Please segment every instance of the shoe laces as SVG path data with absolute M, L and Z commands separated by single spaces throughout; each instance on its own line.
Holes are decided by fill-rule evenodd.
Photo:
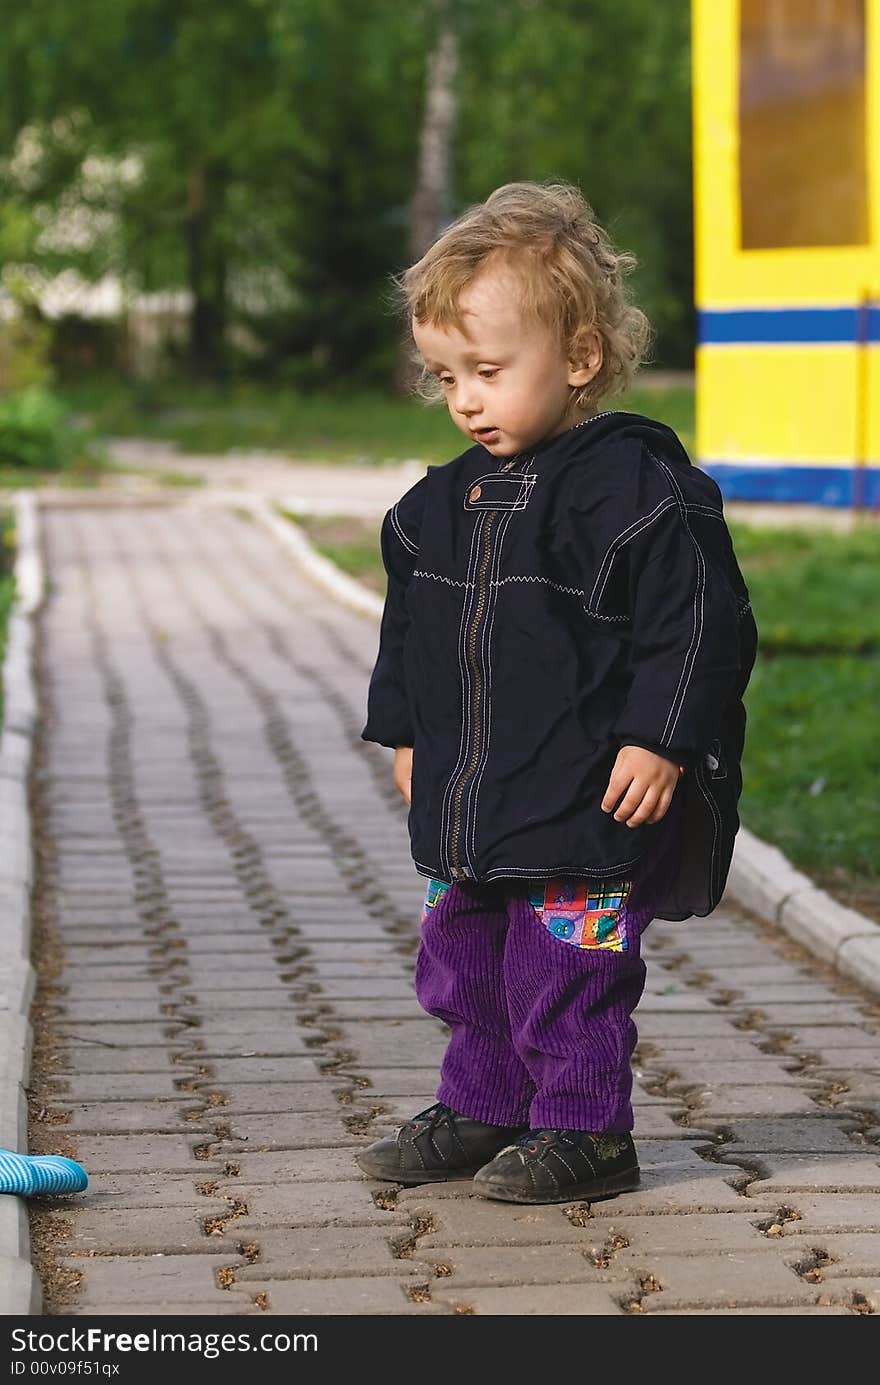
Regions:
M 438 1102 L 413 1117 L 411 1121 L 407 1122 L 404 1128 L 410 1130 L 417 1131 L 426 1124 L 427 1134 L 431 1137 L 438 1126 L 446 1123 L 450 1123 L 455 1113 L 443 1103 Z
M 527 1153 L 540 1156 L 549 1151 L 555 1143 L 574 1145 L 578 1143 L 577 1137 L 581 1132 L 568 1131 L 542 1128 L 544 1129 L 532 1129 L 526 1132 L 513 1143 L 518 1146 L 522 1146 Z

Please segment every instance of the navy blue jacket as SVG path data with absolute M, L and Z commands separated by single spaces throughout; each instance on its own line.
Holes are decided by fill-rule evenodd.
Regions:
M 726 881 L 737 828 L 746 712 L 741 700 L 756 656 L 757 632 L 715 481 L 693 464 L 672 429 L 639 415 L 612 410 L 501 462 L 479 444 L 420 478 L 383 519 L 381 541 L 388 586 L 362 739 L 391 747 L 413 746 L 412 801 L 408 821 L 413 859 L 420 874 L 454 882 L 549 876 L 629 876 L 660 824 L 627 827 L 599 806 L 621 745 L 640 745 L 687 767 L 674 792 L 684 795 L 681 869 L 657 914 L 669 920 L 708 914 L 718 903 Z

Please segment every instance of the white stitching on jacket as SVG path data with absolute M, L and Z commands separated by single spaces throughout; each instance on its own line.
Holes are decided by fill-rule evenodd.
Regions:
M 651 513 L 634 521 L 612 541 L 605 553 L 589 600 L 597 606 L 600 604 L 608 578 L 613 567 L 613 563 L 616 556 L 616 546 L 620 546 L 634 538 L 657 519 L 668 508 L 675 505 L 675 497 L 670 497 L 659 503 Z M 605 567 L 610 555 L 610 561 L 606 572 Z M 601 586 L 597 594 L 601 578 Z
M 468 610 L 474 596 L 472 591 L 470 595 L 466 594 L 463 600 L 456 646 L 462 691 L 463 711 L 461 719 L 460 745 L 455 767 L 447 782 L 442 803 L 439 848 L 441 863 L 448 872 L 449 863 L 446 851 L 447 824 L 453 786 L 462 767 L 469 737 L 468 728 L 470 705 L 469 669 L 463 655 L 463 631 L 466 623 Z M 466 574 L 466 587 L 475 588 L 473 574 L 476 567 L 478 544 L 477 540 L 485 524 L 488 511 L 478 514 L 474 524 Z
M 645 452 L 666 474 L 669 483 L 678 499 L 679 509 L 686 529 L 694 547 L 697 564 L 697 584 L 694 594 L 694 629 L 676 689 L 660 739 L 660 744 L 669 744 L 674 733 L 691 679 L 702 637 L 706 566 L 702 551 L 688 523 L 684 499 L 670 467 L 658 457 L 646 445 Z M 675 709 L 675 718 L 669 723 Z
M 473 581 L 470 582 L 458 579 L 454 579 L 440 574 L 424 570 L 414 569 L 411 576 L 425 578 L 438 581 L 454 586 L 466 588 L 475 585 Z
M 390 512 L 390 519 L 393 527 L 403 545 L 413 554 L 418 554 L 419 550 L 418 546 L 411 541 L 405 533 L 400 523 L 397 513 L 399 501 L 392 508 Z
M 497 583 L 490 580 L 489 589 L 492 600 L 491 587 L 496 587 L 491 610 L 485 622 L 481 651 L 481 659 L 484 665 L 485 710 L 484 719 L 484 736 L 481 758 L 466 795 L 471 816 L 471 831 L 470 835 L 472 856 L 476 858 L 476 844 L 475 840 L 478 796 L 479 788 L 488 760 L 492 714 L 491 691 L 491 661 L 490 657 L 491 638 L 497 607 Z M 499 570 L 505 532 L 511 521 L 511 515 L 507 514 L 500 520 L 493 565 L 495 572 Z

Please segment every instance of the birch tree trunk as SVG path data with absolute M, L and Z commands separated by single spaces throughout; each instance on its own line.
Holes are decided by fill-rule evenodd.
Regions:
M 452 203 L 451 178 L 452 146 L 456 121 L 458 100 L 456 86 L 459 56 L 459 44 L 453 16 L 453 0 L 433 0 L 435 24 L 433 45 L 426 66 L 425 98 L 416 185 L 410 206 L 409 263 L 413 263 L 423 255 L 449 219 Z M 412 380 L 415 370 L 411 360 L 411 345 L 407 328 L 396 358 L 393 383 L 396 391 L 405 392 Z

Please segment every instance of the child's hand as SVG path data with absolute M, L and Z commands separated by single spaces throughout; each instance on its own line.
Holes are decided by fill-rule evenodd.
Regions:
M 411 805 L 411 787 L 413 752 L 413 747 L 396 747 L 394 754 L 393 775 L 395 786 L 403 797 L 407 805 Z
M 614 819 L 630 827 L 659 822 L 667 811 L 682 770 L 669 760 L 641 747 L 623 746 L 618 753 L 601 806 L 603 811 L 611 812 L 621 795 L 625 795 L 614 813 Z

